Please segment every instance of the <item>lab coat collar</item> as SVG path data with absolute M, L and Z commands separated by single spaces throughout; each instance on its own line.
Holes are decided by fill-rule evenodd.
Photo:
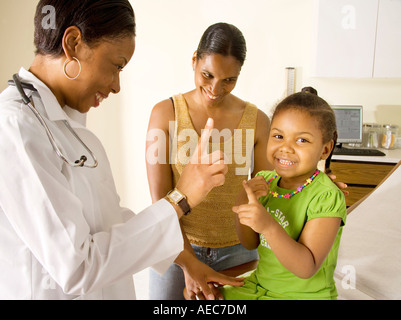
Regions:
M 19 72 L 20 77 L 23 81 L 31 84 L 37 89 L 47 115 L 49 120 L 54 121 L 65 120 L 69 121 L 69 122 L 72 127 L 79 128 L 85 127 L 86 123 L 86 114 L 83 114 L 73 109 L 66 105 L 63 109 L 59 103 L 55 96 L 47 86 L 33 74 L 24 68 L 21 68 Z

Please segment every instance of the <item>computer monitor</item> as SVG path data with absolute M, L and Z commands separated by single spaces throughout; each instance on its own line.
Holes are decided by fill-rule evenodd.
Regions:
M 338 135 L 337 143 L 341 144 L 344 143 L 362 143 L 363 115 L 363 107 L 358 105 L 353 106 L 345 105 L 331 105 L 332 108 L 335 114 L 337 127 Z

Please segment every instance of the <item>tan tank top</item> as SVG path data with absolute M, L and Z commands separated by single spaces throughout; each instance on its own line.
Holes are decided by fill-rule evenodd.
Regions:
M 257 106 L 247 103 L 238 127 L 233 133 L 228 129 L 222 130 L 217 138 L 213 138 L 209 145 L 209 151 L 222 150 L 226 155 L 228 171 L 224 185 L 213 189 L 201 204 L 192 209 L 191 213 L 181 219 L 182 225 L 190 242 L 196 245 L 214 248 L 230 246 L 240 243 L 235 228 L 235 215 L 232 211 L 232 207 L 235 203 L 236 198 L 242 187 L 242 181 L 247 180 L 252 159 L 257 115 Z M 193 125 L 184 96 L 180 94 L 173 97 L 175 112 L 175 125 L 171 157 L 174 181 L 175 186 L 184 167 L 188 162 L 198 142 L 199 137 Z M 224 142 L 220 142 L 219 136 L 224 136 Z

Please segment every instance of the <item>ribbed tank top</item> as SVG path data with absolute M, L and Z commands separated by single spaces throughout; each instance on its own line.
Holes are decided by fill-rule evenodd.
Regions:
M 193 244 L 201 246 L 215 248 L 230 246 L 240 243 L 235 228 L 235 215 L 232 211 L 232 207 L 235 203 L 236 198 L 242 187 L 242 181 L 248 179 L 249 169 L 252 165 L 252 160 L 257 114 L 257 107 L 247 102 L 239 125 L 233 134 L 227 129 L 228 138 L 222 142 L 218 139 L 209 143 L 209 151 L 221 150 L 225 153 L 228 160 L 228 171 L 226 175 L 224 185 L 213 189 L 201 204 L 192 209 L 190 214 L 181 218 L 183 228 L 189 240 Z M 174 184 L 176 184 L 198 141 L 199 137 L 193 125 L 184 96 L 180 94 L 173 97 L 175 112 L 175 124 L 174 135 L 172 139 L 172 151 L 171 156 Z M 223 129 L 219 134 L 223 135 Z

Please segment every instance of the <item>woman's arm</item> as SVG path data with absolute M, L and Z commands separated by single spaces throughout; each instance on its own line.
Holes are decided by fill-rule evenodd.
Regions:
M 267 161 L 267 143 L 269 134 L 270 126 L 270 121 L 266 114 L 262 111 L 258 110 L 256 127 L 254 147 L 254 165 L 253 170 L 250 177 L 254 177 L 257 172 L 264 170 L 272 170 L 273 166 Z
M 267 144 L 270 125 L 270 120 L 264 112 L 258 109 L 256 127 L 254 147 L 254 163 L 253 170 L 251 174 L 252 179 L 247 182 L 255 193 L 259 190 L 267 190 L 265 182 L 262 176 L 254 178 L 256 173 L 263 170 L 270 170 L 273 168 L 267 160 Z M 236 215 L 236 231 L 242 245 L 249 250 L 255 249 L 259 244 L 259 235 L 249 227 L 240 223 Z M 238 195 L 234 206 L 238 206 L 242 204 L 248 203 L 247 194 L 243 188 Z M 256 195 L 259 197 L 267 194 L 262 194 L 260 193 Z
M 167 99 L 155 105 L 152 111 L 149 122 L 147 134 L 146 149 L 146 165 L 148 181 L 152 202 L 155 202 L 164 197 L 173 187 L 173 176 L 169 156 L 170 138 L 169 125 L 169 121 L 174 121 L 174 110 L 171 100 Z

